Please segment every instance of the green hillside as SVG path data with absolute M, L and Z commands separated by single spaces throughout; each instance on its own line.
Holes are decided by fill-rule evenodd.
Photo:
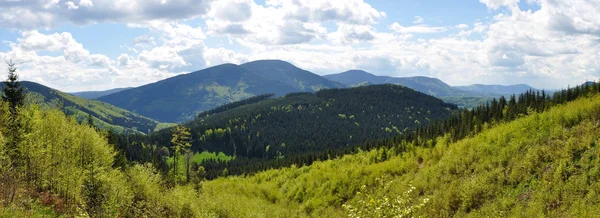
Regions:
M 409 147 L 407 152 L 398 154 L 392 149 L 381 149 L 347 156 L 338 159 L 314 163 L 310 166 L 296 166 L 289 168 L 268 171 L 249 177 L 230 177 L 204 183 L 202 199 L 212 199 L 205 206 L 216 211 L 219 216 L 231 216 L 256 217 L 269 216 L 270 211 L 287 211 L 294 216 L 335 217 L 383 217 L 410 211 L 409 216 L 442 217 L 593 217 L 600 213 L 600 140 L 600 96 L 596 95 L 557 107 L 541 114 L 535 113 L 508 123 L 502 123 L 475 136 L 451 144 L 448 137 L 441 137 L 433 148 Z M 253 208 L 257 203 L 246 206 L 245 202 L 260 202 L 261 206 Z M 226 199 L 244 199 L 230 202 Z
M 116 132 L 125 133 L 148 133 L 154 131 L 159 122 L 153 120 L 106 103 L 94 100 L 90 100 L 74 96 L 36 83 L 24 81 L 22 85 L 28 92 L 29 103 L 34 104 L 38 104 L 44 108 L 60 107 L 68 115 L 74 116 L 79 121 L 87 121 L 88 115 L 92 115 L 96 126 L 103 129 L 111 129 Z
M 434 123 L 406 134 L 356 147 L 358 152 L 336 157 L 323 157 L 308 163 L 237 176 L 228 176 L 228 170 L 224 169 L 219 179 L 204 181 L 208 172 L 204 167 L 188 162 L 166 167 L 167 171 L 157 171 L 160 165 L 123 160 L 122 152 L 131 152 L 113 148 L 115 138 L 68 117 L 56 109 L 43 110 L 35 106 L 25 106 L 13 111 L 4 101 L 0 105 L 0 215 L 19 217 L 317 217 L 392 217 L 400 214 L 407 217 L 594 217 L 600 213 L 600 140 L 600 85 L 593 84 L 555 93 L 552 98 L 531 92 L 514 97 L 492 101 L 491 106 L 483 106 L 471 111 L 461 111 L 442 123 Z M 158 149 L 157 145 L 129 142 L 153 151 L 149 156 L 156 155 L 167 161 L 175 153 L 189 160 L 202 157 L 176 150 Z M 348 90 L 364 92 L 370 88 L 408 90 L 392 84 L 341 90 L 323 90 L 313 95 L 339 94 Z M 270 101 L 260 97 L 230 108 L 215 110 L 215 115 Z M 179 146 L 186 132 L 175 132 Z M 229 160 L 226 156 L 207 153 L 203 156 L 216 156 Z M 301 96 L 306 94 L 294 94 L 287 97 Z
M 262 94 L 273 94 L 280 96 L 295 92 L 312 92 L 325 88 L 336 88 L 344 86 L 325 79 L 315 74 L 298 68 L 286 62 L 280 61 L 257 61 L 241 65 L 225 64 L 190 73 L 177 76 L 154 83 L 116 93 L 98 98 L 100 100 L 140 114 L 162 122 L 182 122 L 191 120 L 199 113 L 226 104 Z

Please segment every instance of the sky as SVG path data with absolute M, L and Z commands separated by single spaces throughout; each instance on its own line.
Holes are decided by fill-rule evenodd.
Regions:
M 338 73 L 353 69 L 360 69 L 378 75 L 401 77 L 416 76 L 436 77 L 451 85 L 490 84 L 528 84 L 537 88 L 551 89 L 564 88 L 600 78 L 600 0 L 422 0 L 418 1 L 396 0 L 88 0 L 0 0 L 0 60 L 16 62 L 21 79 L 37 82 L 67 92 L 96 90 L 143 85 L 180 74 L 192 72 L 225 63 L 240 64 L 259 59 L 280 59 L 320 75 Z M 0 72 L 7 72 L 6 64 L 0 62 Z

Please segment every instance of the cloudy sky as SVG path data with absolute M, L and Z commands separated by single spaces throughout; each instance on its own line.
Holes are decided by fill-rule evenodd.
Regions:
M 374 74 L 402 77 L 419 75 L 439 78 L 452 85 L 485 84 L 511 84 L 526 83 L 538 88 L 560 88 L 600 78 L 600 0 L 424 0 L 416 1 L 394 0 L 111 0 L 0 0 L 0 59 L 6 61 L 11 59 L 17 63 L 22 78 L 65 91 L 100 90 L 111 88 L 142 85 L 179 74 L 186 73 L 225 63 L 241 63 L 261 59 L 281 59 L 318 74 L 331 74 L 353 69 L 362 69 Z M 0 71 L 7 72 L 3 62 Z

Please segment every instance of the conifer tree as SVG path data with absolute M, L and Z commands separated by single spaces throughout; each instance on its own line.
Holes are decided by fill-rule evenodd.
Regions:
M 22 86 L 21 88 L 21 83 L 18 78 L 16 71 L 15 62 L 14 64 L 11 59 L 8 63 L 8 78 L 4 82 L 4 86 L 3 91 L 2 100 L 9 103 L 10 108 L 13 115 L 13 117 L 16 112 L 16 108 L 22 106 L 24 102 L 25 96 L 24 91 Z

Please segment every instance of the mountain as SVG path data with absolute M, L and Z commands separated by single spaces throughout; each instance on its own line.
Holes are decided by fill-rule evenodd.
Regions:
M 473 84 L 475 85 L 463 86 L 453 86 L 456 88 L 461 90 L 479 93 L 484 94 L 495 94 L 506 95 L 519 94 L 531 90 L 538 90 L 526 84 L 510 85 L 493 85 Z
M 128 88 L 118 88 L 102 91 L 88 91 L 80 92 L 68 93 L 76 96 L 88 99 L 96 99 L 100 97 L 108 95 L 122 91 L 129 89 L 131 89 L 131 87 L 126 87 Z
M 362 83 L 377 84 L 393 84 L 406 86 L 415 90 L 438 97 L 451 96 L 472 96 L 476 94 L 469 92 L 454 88 L 440 80 L 435 78 L 424 77 L 420 76 L 416 77 L 408 77 L 400 78 L 384 76 L 377 76 L 361 70 L 351 70 L 339 74 L 325 75 L 324 77 L 330 80 L 338 82 L 350 86 L 355 86 Z
M 332 88 L 340 88 L 345 87 L 344 85 L 324 78 L 316 74 L 299 68 L 287 62 L 278 60 L 260 60 L 243 64 L 240 66 L 258 74 L 263 77 L 282 82 L 301 91 L 317 91 L 321 89 Z
M 241 65 L 225 64 L 186 74 L 176 76 L 154 83 L 116 93 L 98 98 L 97 99 L 163 122 L 181 122 L 191 120 L 200 112 L 214 108 L 218 106 L 247 98 L 256 95 L 272 93 L 279 97 L 294 92 L 312 92 L 324 88 L 336 88 L 344 85 L 330 81 L 310 72 L 303 70 L 283 61 L 266 60 L 251 62 Z
M 191 128 L 192 138 L 192 151 L 222 152 L 228 155 L 249 158 L 269 158 L 281 156 L 295 155 L 347 147 L 368 141 L 403 134 L 416 128 L 450 116 L 457 107 L 430 96 L 402 86 L 387 84 L 340 89 L 326 89 L 315 92 L 293 93 L 276 99 L 266 95 L 247 100 L 226 105 L 206 113 L 202 113 L 193 121 L 183 124 Z M 168 145 L 171 140 L 171 130 L 167 129 L 146 136 L 145 144 Z
M 95 124 L 98 128 L 112 129 L 117 132 L 138 133 L 148 133 L 156 129 L 158 122 L 104 102 L 94 100 L 90 100 L 82 98 L 56 90 L 34 82 L 23 81 L 21 84 L 25 89 L 27 94 L 27 101 L 30 103 L 36 103 L 43 107 L 49 108 L 54 107 L 61 107 L 66 114 L 74 116 L 79 121 L 86 121 L 89 114 L 93 116 Z M 0 84 L 1 89 L 4 84 Z

